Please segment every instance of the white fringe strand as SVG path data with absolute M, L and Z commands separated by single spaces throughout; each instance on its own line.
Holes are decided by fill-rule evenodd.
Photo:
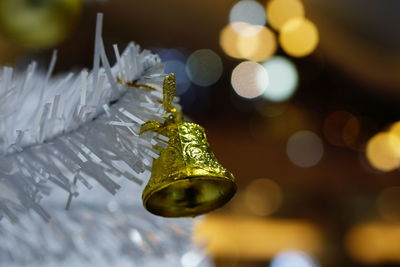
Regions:
M 152 159 L 158 157 L 158 151 L 152 148 L 154 144 L 166 145 L 168 140 L 153 133 L 147 133 L 138 137 L 140 124 L 152 118 L 163 122 L 162 94 L 145 88 L 133 88 L 126 86 L 124 82 L 150 83 L 161 86 L 164 76 L 164 67 L 158 56 L 140 48 L 131 42 L 121 55 L 114 44 L 114 50 L 118 62 L 111 68 L 106 55 L 101 35 L 102 23 L 102 15 L 98 14 L 97 21 L 93 69 L 51 77 L 58 53 L 54 53 L 47 72 L 38 71 L 35 61 L 29 65 L 25 74 L 17 73 L 10 67 L 3 67 L 0 77 L 0 218 L 6 217 L 13 222 L 18 221 L 18 213 L 32 209 L 44 219 L 49 221 L 50 215 L 39 203 L 43 197 L 50 194 L 51 187 L 55 185 L 66 192 L 65 200 L 69 194 L 77 198 L 81 186 L 92 189 L 94 179 L 111 194 L 115 194 L 120 187 L 119 180 L 127 179 L 140 185 L 143 181 L 139 174 L 150 170 Z M 117 77 L 124 81 L 118 84 Z M 77 184 L 72 183 L 77 179 Z
M 193 219 L 186 218 L 176 219 L 157 217 L 143 209 L 141 202 L 140 197 L 140 188 L 129 181 L 121 182 L 122 188 L 118 195 L 113 198 L 107 198 L 107 193 L 100 187 L 95 188 L 89 193 L 75 200 L 70 210 L 66 213 L 62 208 L 64 199 L 55 192 L 48 198 L 45 205 L 52 215 L 52 220 L 48 223 L 44 223 L 36 213 L 20 216 L 19 224 L 13 224 L 5 220 L 0 226 L 0 266 L 15 267 L 24 267 L 85 266 L 107 267 L 111 266 L 126 267 L 136 266 L 141 267 L 212 267 L 211 262 L 201 250 L 191 242 Z
M 193 219 L 173 219 L 154 216 L 143 208 L 140 197 L 141 185 L 149 177 L 152 159 L 158 157 L 159 150 L 152 149 L 154 145 L 166 147 L 169 138 L 149 132 L 138 137 L 140 124 L 151 119 L 162 122 L 165 115 L 161 102 L 163 92 L 140 88 L 126 87 L 125 82 L 136 82 L 160 88 L 164 78 L 164 67 L 158 57 L 132 43 L 121 54 L 114 44 L 116 64 L 111 68 L 106 55 L 101 37 L 102 19 L 101 13 L 97 19 L 95 48 L 93 69 L 51 77 L 58 53 L 54 52 L 47 72 L 39 71 L 35 62 L 31 63 L 23 75 L 6 66 L 0 73 L 0 217 L 9 219 L 0 221 L 0 266 L 16 267 L 21 266 L 42 267 L 65 266 L 129 266 L 152 267 L 156 266 L 173 267 L 211 267 L 211 261 L 191 242 L 191 231 Z M 73 197 L 70 211 L 64 211 L 66 200 Z M 114 194 L 120 189 L 119 194 L 111 199 L 109 193 Z M 117 83 L 117 77 L 123 82 Z

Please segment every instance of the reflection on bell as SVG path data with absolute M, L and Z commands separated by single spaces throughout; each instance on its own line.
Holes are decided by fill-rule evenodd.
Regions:
M 176 93 L 176 83 L 174 74 L 170 74 L 164 79 L 163 90 L 163 107 L 168 115 L 163 123 L 153 120 L 148 121 L 141 126 L 140 134 L 149 131 L 153 131 L 169 138 L 167 148 L 155 147 L 161 151 L 159 158 L 153 160 L 152 175 L 142 194 L 143 203 L 146 209 L 154 214 L 166 217 L 175 217 L 196 216 L 213 210 L 222 206 L 232 198 L 236 191 L 235 177 L 218 163 L 208 144 L 204 130 L 200 125 L 183 121 L 182 114 L 171 105 Z M 147 85 L 135 84 L 130 86 L 154 89 Z
M 194 216 L 202 214 L 220 207 L 226 203 L 232 198 L 236 191 L 235 179 L 233 175 L 219 164 L 211 150 L 206 138 L 204 130 L 200 125 L 194 123 L 184 122 L 179 122 L 168 124 L 158 132 L 170 138 L 168 147 L 161 150 L 160 158 L 153 160 L 152 174 L 148 184 L 144 190 L 142 195 L 143 203 L 146 209 L 154 214 L 166 217 L 173 217 Z

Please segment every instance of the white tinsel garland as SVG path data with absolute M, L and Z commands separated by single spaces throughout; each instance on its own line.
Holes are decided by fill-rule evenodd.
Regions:
M 17 220 L 16 212 L 33 209 L 45 219 L 49 219 L 49 215 L 38 203 L 41 198 L 49 193 L 49 184 L 54 184 L 75 196 L 79 195 L 73 179 L 88 188 L 92 188 L 92 179 L 96 180 L 110 193 L 115 194 L 120 187 L 117 181 L 126 178 L 141 185 L 138 174 L 150 170 L 152 159 L 158 156 L 158 151 L 152 148 L 155 143 L 164 147 L 169 139 L 152 133 L 147 133 L 139 137 L 138 133 L 141 123 L 151 119 L 163 121 L 164 111 L 161 104 L 162 95 L 161 91 L 153 91 L 143 88 L 131 88 L 117 81 L 117 77 L 126 82 L 136 81 L 143 83 L 161 84 L 164 76 L 163 65 L 158 57 L 145 50 L 140 53 L 138 45 L 130 44 L 120 56 L 116 45 L 114 49 L 117 60 L 115 66 L 111 68 L 105 52 L 101 36 L 102 15 L 99 15 L 96 30 L 96 37 L 94 57 L 94 66 L 92 71 L 83 70 L 79 73 L 51 77 L 55 62 L 56 55 L 54 53 L 48 72 L 44 73 L 37 71 L 35 62 L 31 64 L 25 74 L 14 73 L 12 68 L 4 67 L 0 79 L 0 218 L 5 216 L 13 221 Z
M 151 132 L 138 136 L 140 124 L 151 119 L 162 122 L 165 114 L 161 102 L 163 92 L 140 88 L 131 88 L 124 83 L 133 81 L 160 87 L 164 77 L 164 67 L 159 58 L 148 51 L 140 51 L 138 46 L 130 44 L 120 56 L 117 46 L 113 46 L 117 63 L 111 68 L 101 40 L 102 15 L 98 15 L 93 70 L 51 77 L 56 58 L 54 53 L 48 72 L 39 72 L 35 63 L 31 64 L 25 74 L 17 73 L 11 68 L 3 68 L 0 78 L 0 216 L 10 219 L 0 221 L 0 266 L 150 266 L 179 266 L 190 267 L 211 266 L 209 260 L 192 243 L 190 238 L 192 219 L 168 219 L 155 216 L 145 211 L 141 204 L 140 195 L 141 185 L 149 177 L 152 159 L 158 157 L 158 150 L 153 149 L 153 145 L 167 146 L 167 138 Z M 63 210 L 69 194 L 75 196 L 70 211 Z M 119 188 L 121 193 L 110 199 L 109 193 L 115 194 Z M 96 180 L 101 186 L 96 187 Z M 45 196 L 45 201 L 39 201 Z
M 192 219 L 172 219 L 155 216 L 145 210 L 142 206 L 140 198 L 140 187 L 128 181 L 122 183 L 122 188 L 116 197 L 110 199 L 107 192 L 100 187 L 90 190 L 90 194 L 85 194 L 75 200 L 71 209 L 67 212 L 62 209 L 65 199 L 55 192 L 48 198 L 45 204 L 46 208 L 53 215 L 50 223 L 44 223 L 35 212 L 28 215 L 21 216 L 18 224 L 13 224 L 6 220 L 0 225 L 0 266 L 15 267 L 19 266 L 42 267 L 67 266 L 95 266 L 99 267 L 118 266 L 156 267 L 160 266 L 169 267 L 207 267 L 212 266 L 211 262 L 199 248 L 192 243 L 191 238 Z

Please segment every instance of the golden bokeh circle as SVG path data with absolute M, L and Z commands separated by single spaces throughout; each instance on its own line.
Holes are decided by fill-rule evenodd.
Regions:
M 224 27 L 221 32 L 220 37 L 220 44 L 225 53 L 233 58 L 244 59 L 255 61 L 261 61 L 265 60 L 273 55 L 277 48 L 277 42 L 275 34 L 268 28 L 263 26 L 250 24 L 242 22 L 234 22 Z
M 241 56 L 237 48 L 237 42 L 240 36 L 238 31 L 236 30 L 235 26 L 236 24 L 238 29 L 241 24 L 237 24 L 236 22 L 234 23 L 226 25 L 222 30 L 221 30 L 219 42 L 221 47 L 226 54 L 231 57 L 240 59 L 242 57 Z
M 371 138 L 368 142 L 366 152 L 367 158 L 370 164 L 375 168 L 381 171 L 392 171 L 400 166 L 400 138 L 394 134 L 390 132 L 383 132 L 377 134 Z
M 303 5 L 300 0 L 271 0 L 267 5 L 266 11 L 267 13 L 268 22 L 275 30 L 280 30 L 283 25 L 288 21 L 295 18 L 304 18 L 305 14 L 305 10 Z
M 316 48 L 318 44 L 319 40 L 319 34 L 317 28 L 314 23 L 306 19 L 302 18 L 296 18 L 290 20 L 284 24 L 281 30 L 279 37 L 279 41 L 284 51 L 288 54 L 295 57 L 303 57 L 308 55 L 313 52 Z
M 400 138 L 400 121 L 393 123 L 390 127 L 389 131 L 394 134 Z
M 249 25 L 246 31 L 253 34 L 242 34 L 238 40 L 237 44 L 237 48 L 239 53 L 243 59 L 251 60 L 260 62 L 265 60 L 272 56 L 275 52 L 277 48 L 277 43 L 275 35 L 270 29 L 266 27 L 253 25 Z M 261 27 L 261 31 L 257 29 Z
M 244 200 L 247 207 L 250 211 L 257 215 L 264 216 L 270 215 L 277 211 L 280 207 L 282 203 L 283 199 L 283 194 L 281 188 L 277 183 L 270 179 L 256 179 L 251 182 L 246 188 L 244 194 Z

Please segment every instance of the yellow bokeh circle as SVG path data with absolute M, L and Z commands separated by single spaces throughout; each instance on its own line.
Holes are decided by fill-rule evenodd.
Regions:
M 230 56 L 235 58 L 256 61 L 264 61 L 273 55 L 277 48 L 277 43 L 275 35 L 269 28 L 258 25 L 253 25 L 242 22 L 235 22 L 228 25 L 221 31 L 220 40 L 220 44 L 225 53 Z
M 279 37 L 279 41 L 284 51 L 288 54 L 295 57 L 303 57 L 308 55 L 313 52 L 316 48 L 318 44 L 319 40 L 319 34 L 317 28 L 314 23 L 304 18 L 296 18 L 290 20 L 284 24 L 281 30 Z
M 394 134 L 398 137 L 400 138 L 400 121 L 393 123 L 390 127 L 389 131 Z
M 224 52 L 229 56 L 235 58 L 241 58 L 241 56 L 237 48 L 237 42 L 240 37 L 239 31 L 235 29 L 240 28 L 241 24 L 240 21 L 235 28 L 234 25 L 234 23 L 226 25 L 222 30 L 220 34 L 220 45 Z
M 280 30 L 283 25 L 288 21 L 295 18 L 304 18 L 305 14 L 305 10 L 303 5 L 300 0 L 273 0 L 269 2 L 266 9 L 268 21 L 271 26 L 276 30 Z
M 367 158 L 370 164 L 375 168 L 382 171 L 392 171 L 400 166 L 400 138 L 394 134 L 390 132 L 382 132 L 372 137 L 368 142 L 366 151 Z
M 283 193 L 281 187 L 277 183 L 270 179 L 258 179 L 251 182 L 246 188 L 244 192 L 244 201 L 248 209 L 253 213 L 257 215 L 263 216 L 267 216 L 272 214 L 277 211 L 280 207 L 282 203 L 283 199 Z
M 241 35 L 237 43 L 237 48 L 242 58 L 245 59 L 255 61 L 263 61 L 269 58 L 275 53 L 277 46 L 276 38 L 274 33 L 268 28 L 264 27 L 259 31 L 256 29 L 250 29 L 256 27 L 258 28 L 260 26 L 250 25 L 248 29 L 255 34 Z

